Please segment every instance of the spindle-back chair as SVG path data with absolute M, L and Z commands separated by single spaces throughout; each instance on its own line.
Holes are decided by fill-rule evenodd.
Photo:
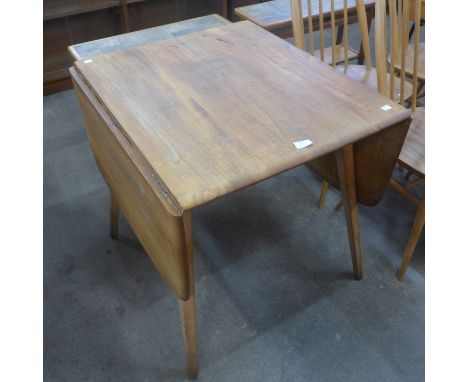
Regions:
M 343 64 L 339 66 L 338 54 L 341 50 L 337 49 L 336 38 L 336 27 L 335 23 L 336 13 L 335 0 L 318 0 L 319 22 L 319 49 L 315 50 L 314 43 L 314 32 L 312 26 L 312 15 L 316 10 L 312 10 L 313 0 L 307 0 L 307 25 L 309 32 L 309 43 L 308 49 L 311 54 L 325 62 L 325 50 L 324 13 L 324 2 L 329 2 L 331 26 L 331 38 L 332 50 L 331 65 L 348 76 L 375 90 L 396 100 L 400 100 L 399 82 L 390 83 L 392 76 L 387 71 L 386 62 L 387 58 L 386 49 L 386 23 L 385 0 L 381 1 L 377 0 L 375 6 L 375 35 L 376 39 L 375 56 L 376 68 L 372 68 L 372 59 L 371 54 L 369 32 L 365 6 L 363 0 L 338 0 L 343 11 Z M 364 65 L 349 64 L 349 28 L 348 19 L 349 5 L 351 1 L 355 2 L 362 46 L 364 54 Z M 302 0 L 290 0 L 294 40 L 296 47 L 306 51 L 305 27 L 303 15 Z M 395 37 L 393 46 L 397 47 L 399 43 L 399 32 L 394 30 L 398 24 L 392 25 L 392 32 L 391 36 Z M 404 85 L 408 93 L 403 98 L 410 96 L 412 86 L 409 82 Z
M 418 98 L 425 96 L 423 90 L 425 83 L 425 43 L 418 41 L 418 53 L 417 57 L 418 61 L 417 66 L 417 92 Z M 409 44 L 406 50 L 405 56 L 406 68 L 406 77 L 413 77 L 413 70 L 414 66 L 413 62 L 415 58 L 414 54 L 415 50 L 414 44 Z M 413 21 L 413 24 L 408 34 L 409 42 L 414 34 L 416 23 L 416 14 L 415 9 L 417 1 L 415 0 L 410 0 L 408 6 L 408 24 Z M 401 51 L 396 49 L 394 62 L 395 64 L 395 69 L 399 74 L 401 70 Z M 425 8 L 425 0 L 422 0 L 419 17 L 419 27 L 424 26 Z M 391 59 L 391 52 L 388 56 L 388 62 L 390 65 Z M 398 6 L 401 11 L 401 1 Z
M 291 11 L 293 23 L 293 30 L 296 46 L 306 51 L 306 46 L 305 29 L 309 30 L 309 52 L 326 64 L 335 66 L 343 62 L 347 63 L 352 60 L 359 59 L 359 52 L 348 45 L 348 14 L 351 9 L 355 12 L 355 0 L 336 0 L 330 2 L 321 0 L 306 0 L 307 6 L 307 18 L 306 25 L 297 21 L 303 19 L 303 13 L 302 2 L 291 2 Z M 313 19 L 318 15 L 318 19 L 320 38 L 320 48 L 315 50 L 314 47 L 314 30 Z M 324 42 L 325 29 L 327 26 L 331 28 L 333 42 L 331 46 L 325 47 Z M 330 15 L 330 21 L 326 20 L 325 15 Z M 338 24 L 338 33 L 335 29 Z M 351 15 L 355 19 L 355 14 Z M 364 17 L 368 16 L 365 13 Z
M 425 223 L 425 196 L 418 197 L 410 191 L 416 186 L 424 182 L 425 174 L 425 154 L 424 145 L 425 125 L 424 108 L 417 107 L 418 89 L 417 82 L 419 76 L 412 76 L 412 84 L 406 80 L 408 73 L 404 71 L 396 71 L 397 65 L 401 68 L 409 68 L 408 55 L 403 53 L 412 49 L 411 73 L 418 73 L 421 53 L 420 38 L 421 0 L 399 0 L 388 0 L 389 10 L 389 28 L 387 28 L 386 0 L 377 0 L 375 7 L 375 50 L 376 56 L 375 85 L 380 93 L 385 94 L 392 98 L 397 98 L 403 106 L 409 97 L 413 116 L 413 120 L 409 130 L 398 160 L 399 164 L 410 172 L 416 179 L 403 183 L 394 178 L 390 182 L 391 186 L 411 202 L 417 206 L 417 210 L 401 266 L 398 273 L 398 279 L 402 281 Z M 414 44 L 408 47 L 409 2 L 414 2 L 414 18 L 415 23 Z M 370 46 L 363 41 L 366 39 L 367 25 L 361 27 L 365 57 L 369 57 Z M 323 182 L 319 203 L 319 208 L 323 207 L 328 186 L 328 182 Z M 387 30 L 390 30 L 390 44 L 387 48 Z M 370 59 L 366 58 L 366 68 L 369 69 Z M 387 67 L 387 50 L 389 50 L 389 64 Z M 349 65 L 346 69 L 346 61 L 344 67 L 344 72 L 354 65 Z M 357 0 L 358 12 L 360 6 L 361 0 Z M 341 207 L 341 202 L 336 206 L 336 210 Z M 399 72 L 400 76 L 395 75 Z
M 336 57 L 332 57 L 332 66 L 346 75 L 376 91 L 381 93 L 403 104 L 412 92 L 412 85 L 406 81 L 404 85 L 406 92 L 400 92 L 399 89 L 402 85 L 401 81 L 395 81 L 395 59 L 390 64 L 390 71 L 387 73 L 387 30 L 390 29 L 391 49 L 395 58 L 400 57 L 399 51 L 405 49 L 406 41 L 402 41 L 403 35 L 400 31 L 402 24 L 398 21 L 396 0 L 390 0 L 390 28 L 386 24 L 386 0 L 377 0 L 375 4 L 375 56 L 376 68 L 372 67 L 369 31 L 365 8 L 363 0 L 355 0 L 362 47 L 364 54 L 364 65 L 358 65 L 350 64 L 346 54 L 342 65 L 337 65 Z M 306 51 L 301 0 L 290 0 L 295 46 Z M 335 0 L 318 0 L 320 27 L 320 57 L 323 63 L 325 47 L 323 25 L 323 7 L 324 1 L 330 2 L 330 8 L 332 32 L 332 51 L 335 51 L 335 30 L 334 26 L 335 14 Z M 349 45 L 347 16 L 349 8 L 348 0 L 343 0 L 343 44 L 345 53 Z M 309 52 L 314 52 L 314 56 L 317 56 L 313 43 L 313 32 L 311 26 L 311 0 L 306 0 L 308 14 L 307 21 L 309 28 Z M 323 208 L 329 185 L 325 180 L 322 185 L 319 201 L 319 208 Z
M 418 197 L 411 191 L 413 187 L 424 182 L 425 176 L 425 111 L 424 107 L 417 107 L 418 89 L 418 76 L 412 73 L 419 73 L 420 55 L 424 53 L 424 48 L 421 52 L 420 44 L 420 32 L 422 0 L 404 0 L 402 3 L 401 31 L 406 38 L 410 5 L 413 5 L 414 14 L 413 18 L 415 23 L 414 38 L 414 44 L 411 45 L 413 59 L 411 68 L 411 75 L 413 83 L 411 102 L 411 106 L 413 113 L 413 120 L 409 130 L 398 161 L 400 165 L 407 169 L 415 178 L 414 180 L 403 182 L 393 178 L 389 184 L 408 200 L 416 205 L 417 209 L 404 255 L 397 277 L 401 281 L 405 274 L 415 250 L 416 246 L 425 224 L 425 199 L 423 190 L 422 196 Z M 408 68 L 405 55 L 401 56 L 401 68 Z M 400 78 L 405 78 L 408 74 L 405 70 L 400 72 Z M 397 0 L 390 0 L 391 3 Z

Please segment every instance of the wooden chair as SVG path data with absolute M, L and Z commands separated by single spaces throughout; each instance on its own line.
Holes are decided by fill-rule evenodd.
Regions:
M 350 215 L 357 219 L 357 203 L 372 206 L 379 202 L 391 178 L 393 170 L 403 145 L 409 127 L 409 123 L 405 126 L 395 126 L 384 135 L 374 136 L 367 138 L 353 147 L 356 171 L 353 175 L 356 187 L 355 196 L 356 204 L 351 206 L 345 202 L 344 204 L 349 232 L 354 232 L 349 227 L 353 225 L 352 221 L 348 221 Z M 345 52 L 344 63 L 341 71 L 352 78 L 355 73 L 365 73 L 359 81 L 367 86 L 404 103 L 411 93 L 397 93 L 401 83 L 395 79 L 395 70 L 387 74 L 386 61 L 387 54 L 384 47 L 386 39 L 385 30 L 385 0 L 380 1 L 379 10 L 375 12 L 379 19 L 376 23 L 376 46 L 379 56 L 377 68 L 371 68 L 369 37 L 366 14 L 363 0 L 356 0 L 357 11 L 365 55 L 366 65 L 350 65 Z M 339 168 L 336 155 L 332 153 L 311 161 L 307 165 L 324 179 L 324 187 L 328 188 L 329 184 L 341 190 L 345 196 L 349 190 L 344 189 L 339 181 Z M 293 31 L 296 46 L 305 51 L 304 25 L 301 0 L 291 0 L 291 7 L 293 22 Z M 348 50 L 347 0 L 344 0 L 343 40 L 344 52 Z M 334 1 L 331 0 L 332 52 L 335 52 Z M 321 25 L 320 30 L 320 58 L 324 63 L 324 33 Z M 354 247 L 358 248 L 360 244 L 357 234 L 353 234 L 349 236 L 350 243 L 355 243 Z M 362 275 L 360 260 L 355 266 L 355 276 L 358 280 Z M 336 53 L 332 57 L 332 66 L 338 69 Z M 315 52 L 312 40 L 309 44 L 309 52 Z M 403 77 L 404 87 L 411 89 L 411 83 L 406 83 Z M 311 12 L 309 0 L 308 11 L 309 17 Z M 319 0 L 319 5 L 322 9 L 323 1 Z M 309 30 L 311 21 L 308 16 Z M 353 72 L 352 67 L 358 67 Z
M 380 92 L 397 101 L 400 99 L 399 82 L 395 83 L 395 86 L 390 86 L 391 77 L 389 72 L 384 76 L 378 76 L 377 72 L 378 68 L 373 68 L 371 62 L 369 30 L 365 6 L 363 0 L 354 0 L 356 5 L 365 65 L 349 64 L 348 23 L 348 0 L 341 0 L 343 12 L 342 41 L 343 48 L 336 44 L 335 9 L 335 0 L 318 0 L 319 16 L 320 49 L 314 50 L 314 32 L 312 28 L 312 15 L 316 10 L 312 9 L 313 0 L 307 0 L 307 26 L 309 31 L 309 52 L 326 64 L 327 52 L 331 52 L 331 65 L 348 76 L 372 89 Z M 290 0 L 294 40 L 296 47 L 306 51 L 304 18 L 302 12 L 302 0 Z M 331 49 L 325 48 L 324 23 L 324 2 L 329 2 L 330 8 L 331 30 Z M 385 34 L 385 13 L 378 19 L 377 16 L 381 16 L 382 12 L 377 9 L 377 0 L 375 10 L 375 27 L 376 33 Z M 385 63 L 386 55 L 382 57 L 377 50 L 384 47 L 378 38 L 376 41 L 376 63 L 382 67 Z M 405 83 L 406 93 L 405 98 L 409 98 L 411 94 L 412 83 Z M 341 60 L 343 65 L 338 65 Z M 343 57 L 338 56 L 343 53 Z
M 408 51 L 408 31 L 409 1 L 414 2 L 415 40 L 411 46 L 412 51 L 411 73 L 418 73 L 419 56 L 421 52 L 420 45 L 420 32 L 421 0 L 401 0 L 401 7 L 397 9 L 396 0 L 389 0 L 390 26 L 391 33 L 390 40 L 390 70 L 387 74 L 386 49 L 386 0 L 376 0 L 376 44 L 377 82 L 379 86 L 379 91 L 385 94 L 395 95 L 398 83 L 403 91 L 398 95 L 401 104 L 405 104 L 405 92 L 408 83 L 406 79 L 407 74 L 405 70 L 398 79 L 395 74 L 396 56 L 401 58 L 401 67 L 408 67 L 406 60 L 407 56 L 402 53 Z M 411 106 L 413 114 L 413 119 L 398 160 L 398 164 L 407 169 L 416 179 L 402 183 L 394 178 L 390 179 L 390 185 L 411 202 L 417 206 L 417 210 L 402 263 L 398 273 L 398 280 L 402 280 L 407 269 L 425 223 L 425 197 L 418 198 L 411 191 L 414 187 L 424 182 L 425 174 L 425 116 L 423 107 L 417 107 L 418 89 L 417 82 L 419 77 L 410 75 L 413 83 L 411 87 Z M 319 206 L 322 209 L 329 184 L 325 180 L 322 185 Z M 334 209 L 339 209 L 343 203 L 340 202 Z M 395 53 L 400 50 L 400 57 Z M 385 80 L 389 77 L 389 83 Z
M 335 66 L 344 62 L 356 59 L 360 60 L 358 51 L 349 46 L 347 34 L 348 32 L 348 0 L 337 0 L 337 8 L 334 1 L 323 2 L 323 0 L 307 0 L 307 24 L 302 27 L 302 23 L 298 20 L 303 20 L 303 16 L 302 1 L 291 3 L 291 7 L 292 23 L 296 46 L 305 50 L 305 30 L 311 31 L 309 38 L 309 52 L 326 64 Z M 318 10 L 320 38 L 320 49 L 314 50 L 313 31 L 314 24 L 313 20 L 316 15 Z M 331 28 L 333 41 L 332 46 L 324 47 L 324 29 Z M 354 3 L 354 0 L 349 1 Z M 337 23 L 337 20 L 342 21 Z M 337 30 L 336 25 L 339 25 Z
M 417 92 L 418 98 L 424 97 L 423 89 L 425 84 L 425 42 L 418 42 L 417 83 Z M 410 44 L 406 50 L 405 57 L 406 67 L 405 71 L 407 77 L 413 77 L 414 60 L 415 56 L 414 54 L 415 48 L 414 44 Z M 409 41 L 414 33 L 417 21 L 416 18 L 416 6 L 417 0 L 409 0 L 408 9 L 408 24 L 411 20 L 413 24 L 409 32 Z M 399 75 L 401 71 L 401 54 L 400 50 L 396 50 L 395 55 L 395 69 Z M 419 17 L 418 27 L 424 25 L 423 19 L 425 16 L 425 0 L 422 0 Z M 400 1 L 398 5 L 400 14 L 402 11 L 401 7 L 403 3 Z M 388 62 L 390 65 L 391 57 L 389 53 Z
M 376 61 L 380 68 L 381 72 L 385 72 L 387 79 L 383 78 L 379 85 L 377 79 L 377 68 L 373 68 L 371 64 L 371 57 L 369 31 L 365 6 L 363 0 L 355 0 L 365 65 L 350 65 L 347 52 L 349 51 L 348 34 L 348 0 L 341 0 L 343 4 L 343 65 L 337 65 L 339 56 L 336 54 L 332 54 L 331 65 L 341 72 L 366 86 L 389 96 L 392 89 L 392 98 L 399 100 L 401 97 L 399 90 L 401 84 L 393 82 L 396 87 L 395 89 L 386 88 L 382 89 L 383 83 L 391 82 L 390 77 L 386 70 L 382 70 L 382 61 Z M 310 32 L 309 37 L 309 52 L 313 52 L 314 57 L 320 57 L 321 61 L 327 63 L 325 51 L 326 52 L 323 22 L 324 17 L 323 6 L 324 1 L 330 2 L 330 13 L 332 38 L 332 42 L 331 52 L 337 52 L 336 47 L 335 8 L 335 0 L 318 0 L 319 16 L 319 20 L 320 46 L 318 50 L 314 50 L 314 34 L 312 26 L 312 15 L 315 10 L 312 9 L 312 0 L 307 0 L 307 27 Z M 291 12 L 293 28 L 294 42 L 297 47 L 306 51 L 305 36 L 302 8 L 302 0 L 291 0 Z M 319 201 L 319 208 L 323 208 L 328 190 L 329 186 L 329 182 L 323 181 Z M 402 98 L 408 98 L 412 93 L 412 87 L 410 83 L 405 83 L 406 94 Z M 385 27 L 383 18 L 375 19 L 375 26 L 376 30 L 382 26 Z M 394 33 L 393 38 L 398 38 L 399 34 Z M 378 12 L 377 7 L 375 7 L 376 17 Z
M 425 111 L 424 107 L 417 107 L 418 87 L 416 84 L 418 81 L 418 76 L 414 76 L 413 73 L 420 73 L 418 65 L 422 62 L 419 58 L 421 53 L 420 44 L 420 22 L 422 11 L 422 0 L 405 0 L 403 3 L 402 15 L 403 23 L 402 34 L 406 36 L 405 30 L 408 24 L 409 8 L 409 1 L 413 2 L 415 28 L 414 35 L 414 44 L 410 45 L 413 57 L 410 77 L 411 76 L 413 80 L 413 89 L 412 93 L 411 106 L 413 113 L 413 120 L 398 160 L 399 164 L 408 170 L 416 179 L 411 181 L 401 182 L 395 179 L 391 180 L 390 185 L 408 200 L 417 207 L 416 215 L 413 224 L 400 268 L 397 275 L 398 279 L 402 281 L 414 253 L 415 248 L 425 224 L 425 201 L 424 192 L 422 197 L 418 198 L 411 191 L 413 187 L 424 182 L 425 176 Z M 401 67 L 407 68 L 404 58 Z M 408 73 L 402 72 L 401 78 L 405 77 Z

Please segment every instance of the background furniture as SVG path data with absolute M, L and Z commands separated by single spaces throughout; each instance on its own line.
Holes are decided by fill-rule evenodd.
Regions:
M 389 22 L 387 26 L 386 0 L 377 0 L 375 11 L 375 50 L 377 67 L 372 74 L 374 79 L 370 84 L 380 92 L 394 99 L 399 99 L 400 104 L 405 105 L 405 101 L 411 98 L 411 107 L 413 114 L 413 120 L 399 157 L 398 163 L 409 171 L 408 175 L 412 175 L 416 178 L 408 183 L 409 177 L 405 177 L 405 183 L 393 178 L 389 181 L 391 186 L 417 207 L 416 215 L 400 269 L 397 277 L 402 280 L 413 254 L 420 235 L 424 226 L 425 214 L 425 202 L 424 195 L 418 198 L 410 190 L 423 182 L 425 177 L 425 125 L 424 108 L 417 107 L 417 101 L 421 87 L 420 76 L 413 76 L 413 73 L 425 73 L 419 67 L 420 63 L 424 63 L 424 50 L 419 47 L 420 34 L 421 0 L 406 0 L 398 2 L 394 0 L 389 0 Z M 410 15 L 410 4 L 413 4 L 413 13 L 411 17 L 415 22 L 414 44 L 408 45 L 408 23 Z M 318 208 L 323 208 L 329 185 L 326 179 L 322 185 Z M 402 67 L 407 68 L 409 73 L 397 70 Z M 344 203 L 340 202 L 334 209 L 339 210 Z M 360 29 L 364 35 L 368 28 L 364 27 Z M 411 77 L 413 81 L 410 85 L 406 77 Z M 387 57 L 390 64 L 387 74 Z M 365 50 L 370 49 L 364 42 Z M 362 41 L 366 41 L 365 36 Z
M 73 62 L 67 52 L 67 47 L 71 45 L 117 35 L 122 33 L 161 25 L 214 13 L 227 14 L 227 0 L 43 0 L 43 36 L 44 42 L 43 47 L 43 93 L 47 94 L 71 88 L 72 84 L 70 80 L 68 69 Z
M 390 154 L 384 158 L 373 156 L 383 136 L 395 136 L 393 156 L 397 156 L 410 121 L 408 111 L 379 95 L 375 95 L 328 67 L 308 58 L 306 54 L 249 22 L 241 22 L 186 35 L 173 40 L 135 47 L 131 52 L 123 51 L 76 62 L 72 74 L 91 145 L 99 167 L 111 191 L 113 202 L 113 223 L 120 208 L 152 260 L 179 299 L 188 361 L 187 368 L 190 378 L 197 375 L 195 316 L 195 287 L 193 266 L 191 212 L 196 207 L 329 153 L 336 153 L 337 176 L 344 193 L 346 217 L 355 277 L 359 279 L 362 275 L 360 253 L 357 200 L 365 197 L 378 198 L 382 187 L 388 180 L 380 177 L 372 183 L 379 183 L 378 189 L 369 189 L 373 170 L 366 165 L 366 159 L 374 159 L 385 168 L 396 159 Z M 312 137 L 313 144 L 298 150 L 294 143 Z M 379 108 L 388 101 L 393 107 L 385 112 Z M 127 72 L 138 67 L 138 74 L 128 77 Z M 310 102 L 316 103 L 317 108 L 309 108 Z M 111 231 L 114 236 L 117 230 L 114 224 Z M 338 81 L 340 86 L 330 86 Z
M 74 60 L 84 60 L 91 59 L 97 55 L 118 51 L 145 44 L 147 44 L 174 37 L 196 32 L 230 23 L 227 19 L 215 14 L 169 24 L 115 36 L 70 46 L 69 51 Z
M 369 32 L 369 26 L 366 15 L 364 0 L 356 0 L 354 7 L 358 20 L 365 65 L 349 65 L 348 30 L 348 15 L 350 11 L 347 0 L 343 1 L 340 11 L 343 19 L 342 32 L 344 38 L 343 47 L 336 44 L 336 18 L 337 10 L 334 6 L 335 1 L 331 0 L 320 1 L 319 4 L 324 3 L 329 5 L 328 11 L 324 6 L 316 5 L 315 10 L 311 1 L 290 0 L 295 44 L 301 49 L 306 50 L 305 41 L 306 28 L 303 23 L 303 4 L 307 3 L 306 18 L 310 29 L 314 13 L 318 13 L 320 37 L 320 49 L 314 50 L 313 38 L 309 38 L 309 52 L 322 60 L 322 62 L 328 63 L 343 73 L 373 90 L 378 91 L 396 100 L 400 100 L 399 82 L 393 81 L 393 76 L 387 72 L 382 56 L 386 52 L 383 44 L 387 42 L 380 39 L 385 35 L 385 21 L 383 17 L 375 20 L 376 40 L 376 68 L 372 67 Z M 324 20 L 326 11 L 329 15 L 331 31 L 331 47 L 329 48 L 332 53 L 331 60 L 327 61 L 325 53 L 326 49 L 324 39 Z M 412 92 L 410 83 L 406 83 L 404 99 L 408 98 Z M 381 16 L 376 9 L 375 14 Z M 337 66 L 341 61 L 345 64 Z M 384 61 L 386 56 L 383 56 Z
M 321 1 L 314 5 L 312 1 L 290 0 L 293 28 L 294 39 L 296 46 L 306 51 L 305 41 L 306 25 L 311 29 L 313 15 L 318 13 L 320 37 L 320 49 L 314 50 L 313 38 L 309 38 L 309 52 L 313 52 L 314 56 L 319 57 L 325 62 L 324 22 L 325 12 L 329 13 L 332 36 L 331 41 L 331 50 L 336 53 L 331 58 L 331 65 L 341 72 L 372 90 L 380 92 L 395 100 L 403 98 L 405 99 L 411 95 L 411 84 L 406 84 L 405 90 L 407 94 L 402 96 L 399 91 L 399 82 L 394 80 L 394 70 L 389 75 L 385 65 L 386 51 L 384 47 L 386 43 L 385 20 L 385 10 L 374 8 L 376 17 L 375 24 L 376 60 L 377 68 L 373 68 L 371 64 L 371 56 L 368 17 L 365 10 L 365 4 L 363 0 L 356 0 L 354 5 L 357 16 L 361 38 L 361 42 L 365 65 L 349 65 L 348 48 L 348 1 L 344 0 L 341 4 L 342 8 L 340 11 L 343 18 L 342 32 L 344 37 L 344 58 L 337 55 L 335 39 L 336 29 L 336 15 L 335 2 L 331 0 Z M 319 200 L 319 208 L 323 208 L 328 189 L 331 170 L 323 172 L 318 170 L 312 162 L 310 167 L 323 175 L 324 179 Z M 303 16 L 304 3 L 307 3 L 306 16 Z M 339 58 L 343 60 L 344 65 L 337 66 Z M 387 167 L 384 177 L 388 177 L 388 172 L 392 169 Z M 323 3 L 328 3 L 328 9 L 324 8 Z M 304 26 L 304 19 L 308 20 Z M 342 207 L 340 203 L 336 208 Z M 334 179 L 334 185 L 338 184 Z
M 406 67 L 405 71 L 406 75 L 411 78 L 413 75 L 413 69 L 417 66 L 417 80 L 415 84 L 417 87 L 417 94 L 419 99 L 424 96 L 423 90 L 425 83 L 425 42 L 418 42 L 418 48 L 417 57 L 418 61 L 416 66 L 413 63 L 415 55 L 415 48 L 413 44 L 410 44 L 407 48 L 405 53 Z M 425 0 L 422 0 L 420 7 L 419 18 L 416 14 L 416 7 L 418 0 L 410 0 L 408 4 L 408 22 L 412 22 L 412 24 L 409 33 L 409 42 L 413 35 L 417 22 L 419 27 L 424 26 L 425 8 Z M 401 60 L 401 52 L 396 49 L 395 56 L 395 69 L 399 73 L 401 70 L 400 62 Z M 389 53 L 388 62 L 390 63 L 391 57 Z
M 291 6 L 290 0 L 272 0 L 253 5 L 241 7 L 235 9 L 235 14 L 243 20 L 248 20 L 277 35 L 285 38 L 293 35 L 292 23 Z M 319 30 L 319 0 L 311 0 L 312 10 L 312 22 L 314 30 Z M 323 5 L 324 29 L 331 28 L 330 5 L 330 0 L 323 0 Z M 343 26 L 343 0 L 335 0 L 335 7 L 336 15 L 335 20 L 336 26 Z M 358 19 L 355 9 L 355 0 L 348 0 L 348 23 L 356 23 Z M 374 13 L 373 9 L 375 0 L 364 0 L 368 24 L 370 25 Z M 307 17 L 307 4 L 305 0 L 302 5 L 302 13 L 304 17 L 305 30 L 307 34 L 309 27 Z M 342 32 L 341 28 L 337 36 L 337 43 L 341 43 Z M 359 60 L 362 62 L 362 55 Z

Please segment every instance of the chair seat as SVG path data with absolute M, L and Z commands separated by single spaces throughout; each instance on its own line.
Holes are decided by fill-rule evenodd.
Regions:
M 399 159 L 404 165 L 409 167 L 416 172 L 423 176 L 425 175 L 425 107 L 417 108 L 413 116 L 413 120 L 405 140 Z
M 344 62 L 344 55 L 345 49 L 343 45 L 335 45 L 336 65 Z M 327 65 L 332 65 L 332 57 L 333 47 L 332 46 L 324 48 L 324 63 L 329 64 Z M 360 53 L 352 48 L 348 47 L 348 60 L 357 59 Z M 314 51 L 314 57 L 321 59 L 321 54 L 320 49 Z
M 425 81 L 425 46 L 424 42 L 419 43 L 418 51 L 417 76 L 418 80 Z M 414 45 L 410 44 L 407 49 L 406 58 L 406 73 L 409 77 L 413 75 L 414 55 Z M 401 70 L 401 64 L 395 64 L 395 68 L 399 71 Z M 389 64 L 391 56 L 389 54 L 388 59 Z
M 336 67 L 336 71 L 337 70 L 343 73 L 347 76 L 375 91 L 378 91 L 377 76 L 377 71 L 375 67 L 368 68 L 364 65 L 349 65 L 347 69 L 342 65 Z M 398 103 L 400 96 L 400 79 L 397 77 L 395 77 L 395 81 L 394 100 Z M 409 81 L 405 81 L 405 100 L 412 96 L 412 85 Z M 390 86 L 390 74 L 387 74 L 387 95 L 389 98 Z

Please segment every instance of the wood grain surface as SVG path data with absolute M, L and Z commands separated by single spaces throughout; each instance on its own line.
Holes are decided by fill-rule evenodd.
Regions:
M 110 189 L 113 197 L 147 253 L 165 280 L 180 299 L 185 300 L 190 299 L 190 289 L 188 273 L 188 261 L 184 225 L 182 216 L 175 216 L 174 211 L 168 212 L 169 208 L 159 186 L 152 177 L 151 173 L 130 144 L 123 133 L 109 116 L 104 108 L 72 67 L 71 75 L 80 106 L 84 117 L 85 125 L 91 147 L 99 168 Z
M 73 45 L 68 48 L 70 54 L 74 60 L 83 60 L 90 59 L 99 54 L 114 52 L 145 44 L 151 43 L 207 29 L 231 23 L 227 19 L 215 14 L 200 17 L 169 24 L 157 27 L 145 29 L 101 39 Z
M 415 172 L 421 176 L 425 176 L 425 108 L 416 108 L 413 120 L 400 155 L 400 161 L 408 166 Z
M 98 56 L 89 64 L 79 60 L 75 65 L 108 111 L 132 147 L 145 159 L 164 190 L 167 205 L 173 206 L 177 214 L 270 177 L 349 144 L 409 118 L 410 112 L 383 96 L 371 91 L 304 52 L 250 22 L 241 22 L 152 44 L 145 45 L 119 52 Z M 292 143 L 309 138 L 315 143 L 299 151 Z M 386 104 L 391 105 L 391 110 L 383 111 L 380 107 Z

